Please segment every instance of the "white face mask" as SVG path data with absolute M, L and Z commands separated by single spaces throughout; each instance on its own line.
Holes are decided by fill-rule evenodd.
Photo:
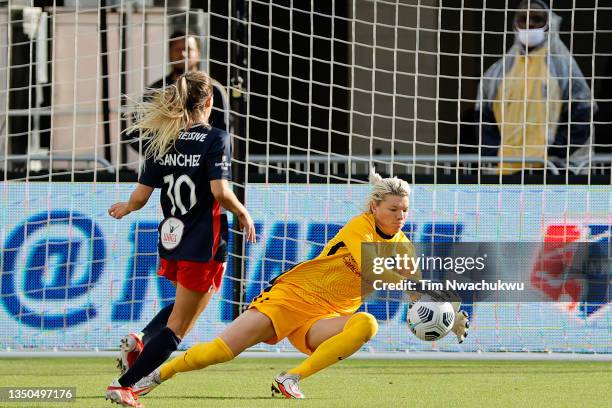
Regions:
M 517 37 L 520 42 L 526 47 L 534 47 L 541 44 L 545 40 L 546 26 L 541 28 L 531 29 L 521 29 L 517 28 Z

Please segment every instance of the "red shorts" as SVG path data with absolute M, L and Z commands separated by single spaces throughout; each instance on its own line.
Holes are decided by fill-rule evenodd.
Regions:
M 160 257 L 160 267 L 158 271 L 158 275 L 179 283 L 184 287 L 191 290 L 201 292 L 208 292 L 212 289 L 218 291 L 221 285 L 224 272 L 224 263 L 217 262 L 213 261 L 209 262 L 201 262 L 178 260 L 167 260 Z

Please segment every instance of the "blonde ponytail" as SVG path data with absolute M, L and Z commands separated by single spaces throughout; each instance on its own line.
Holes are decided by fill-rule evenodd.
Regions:
M 160 90 L 151 91 L 148 102 L 133 103 L 128 109 L 127 117 L 135 122 L 125 130 L 126 134 L 136 131 L 141 132 L 141 136 L 144 140 L 148 140 L 148 146 L 145 153 L 146 158 L 152 157 L 156 160 L 165 155 L 172 147 L 180 134 L 180 131 L 186 129 L 201 113 L 207 100 L 212 94 L 212 80 L 206 73 L 199 71 L 182 74 L 174 84 Z
M 377 173 L 376 173 L 374 168 L 372 167 L 370 170 L 369 179 L 369 183 L 374 185 L 375 184 L 382 181 L 384 179 Z

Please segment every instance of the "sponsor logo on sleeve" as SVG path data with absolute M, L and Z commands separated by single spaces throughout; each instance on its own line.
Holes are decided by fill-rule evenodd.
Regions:
M 215 163 L 215 167 L 221 167 L 223 171 L 228 171 L 230 167 L 231 164 L 226 155 L 223 155 L 220 162 Z

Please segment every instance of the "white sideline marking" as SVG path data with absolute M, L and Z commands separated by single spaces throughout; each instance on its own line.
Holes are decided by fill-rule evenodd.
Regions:
M 350 359 L 374 359 L 423 360 L 511 360 L 519 361 L 523 360 L 532 361 L 599 361 L 612 362 L 612 354 L 563 353 L 509 352 L 417 352 L 362 352 L 355 353 Z M 106 358 L 117 357 L 119 351 L 0 351 L 0 359 L 5 358 L 68 357 L 102 357 Z M 296 352 L 245 351 L 237 357 L 242 358 L 305 358 L 304 354 Z M 174 352 L 173 357 L 180 354 L 183 352 Z

